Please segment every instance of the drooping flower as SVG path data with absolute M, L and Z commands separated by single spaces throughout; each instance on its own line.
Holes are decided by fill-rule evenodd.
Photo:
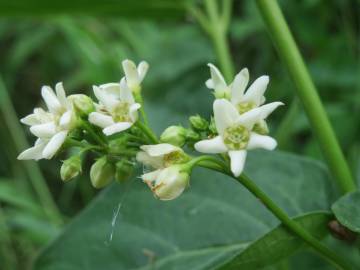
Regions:
M 133 95 L 124 78 L 123 78 L 120 83 L 112 83 L 101 85 L 100 87 L 94 86 L 94 93 L 100 103 L 96 112 L 89 113 L 89 122 L 102 128 L 103 128 L 103 133 L 108 136 L 128 129 L 138 120 L 138 109 L 142 106 L 138 103 L 136 103 Z
M 136 159 L 140 162 L 147 166 L 149 166 L 156 170 L 143 174 L 141 177 L 145 183 L 149 186 L 154 193 L 156 197 L 162 200 L 169 200 L 174 199 L 180 195 L 188 184 L 190 175 L 189 171 L 190 169 L 185 165 L 190 159 L 181 148 L 167 143 L 152 145 L 145 145 L 141 146 L 142 151 L 138 152 Z
M 211 139 L 199 141 L 195 144 L 195 148 L 198 152 L 215 154 L 222 153 L 228 153 L 231 161 L 231 172 L 237 177 L 242 173 L 246 159 L 247 151 L 256 148 L 261 148 L 269 150 L 273 150 L 277 144 L 273 138 L 269 136 L 261 135 L 253 131 L 254 124 L 264 119 L 279 106 L 283 104 L 280 102 L 275 102 L 255 108 L 242 114 L 240 114 L 234 105 L 226 99 L 216 99 L 213 106 L 215 123 L 216 128 L 219 135 Z
M 43 86 L 41 92 L 43 98 L 47 106 L 48 112 L 40 108 L 35 108 L 33 113 L 19 120 L 24 124 L 30 126 L 30 132 L 38 138 L 36 141 L 34 146 L 22 152 L 18 157 L 18 159 L 23 160 L 33 159 L 37 160 L 45 158 L 46 159 L 51 159 L 61 147 L 65 140 L 70 130 L 73 129 L 76 123 L 75 116 L 71 103 L 66 96 L 62 83 L 57 83 L 55 87 L 56 91 L 56 95 L 50 86 Z
M 132 61 L 127 59 L 122 62 L 123 69 L 125 74 L 126 82 L 129 88 L 135 93 L 136 93 L 141 90 L 141 83 L 143 80 L 148 70 L 149 66 L 147 62 L 142 60 L 136 68 L 136 64 Z

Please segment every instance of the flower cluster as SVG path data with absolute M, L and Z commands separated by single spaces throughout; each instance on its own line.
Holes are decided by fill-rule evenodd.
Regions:
M 207 87 L 214 90 L 213 116 L 209 121 L 198 115 L 189 117 L 190 127 L 170 126 L 158 138 L 148 125 L 143 107 L 142 84 L 149 67 L 144 60 L 137 66 L 131 60 L 124 60 L 122 64 L 125 75 L 118 83 L 108 83 L 92 87 L 97 102 L 82 94 L 66 96 L 62 83 L 56 84 L 55 91 L 47 85 L 40 91 L 48 109 L 35 108 L 33 113 L 20 120 L 30 127 L 30 132 L 37 137 L 35 145 L 20 154 L 17 159 L 50 159 L 68 149 L 73 147 L 72 156 L 63 161 L 60 171 L 62 180 L 67 181 L 82 173 L 82 163 L 85 153 L 92 152 L 98 156 L 90 170 L 90 177 L 92 185 L 97 188 L 103 188 L 115 179 L 122 181 L 130 177 L 137 162 L 142 163 L 146 172 L 141 177 L 153 192 L 156 197 L 162 200 L 170 200 L 179 196 L 189 184 L 191 171 L 195 165 L 227 169 L 236 177 L 242 173 L 245 163 L 247 151 L 256 148 L 272 150 L 276 147 L 276 141 L 268 135 L 266 119 L 282 102 L 265 103 L 264 93 L 269 82 L 268 76 L 261 76 L 246 90 L 249 80 L 249 71 L 245 68 L 238 73 L 231 84 L 227 84 L 219 70 L 214 65 L 209 64 L 211 77 L 206 83 Z M 201 153 L 216 154 L 214 157 L 205 155 L 194 157 L 184 152 L 185 146 Z

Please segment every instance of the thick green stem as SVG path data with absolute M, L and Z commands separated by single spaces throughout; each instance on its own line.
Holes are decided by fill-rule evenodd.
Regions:
M 143 124 L 141 121 L 137 121 L 136 124 L 137 127 L 141 129 L 148 138 L 149 140 L 150 138 L 151 143 L 157 144 L 159 142 L 156 136 L 153 132 L 148 126 Z
M 357 190 L 348 165 L 342 152 L 319 96 L 295 42 L 279 6 L 276 0 L 257 0 L 257 4 L 280 55 L 287 67 L 290 74 L 296 85 L 298 95 L 303 104 L 313 130 L 318 139 L 321 149 L 331 171 L 338 183 L 344 193 Z

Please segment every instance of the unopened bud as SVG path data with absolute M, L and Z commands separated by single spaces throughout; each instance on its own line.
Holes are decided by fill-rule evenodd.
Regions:
M 90 114 L 91 112 L 95 111 L 95 107 L 93 102 L 91 98 L 83 94 L 77 94 L 69 96 L 70 101 L 71 100 L 74 107 L 77 113 L 78 112 L 80 115 L 81 116 L 86 116 Z
M 208 129 L 209 125 L 208 121 L 200 116 L 201 115 L 193 115 L 195 116 L 191 116 L 189 119 L 191 126 L 194 130 L 200 131 L 204 131 Z
M 64 161 L 61 167 L 60 171 L 61 179 L 64 181 L 68 181 L 72 179 L 78 175 L 80 173 L 81 173 L 82 168 L 81 167 L 81 159 L 79 155 L 75 155 Z
M 117 181 L 123 182 L 127 180 L 132 175 L 134 167 L 132 163 L 129 161 L 125 159 L 123 159 L 116 163 L 116 170 L 115 177 Z
M 101 188 L 107 186 L 113 180 L 115 172 L 115 166 L 107 160 L 106 156 L 104 156 L 99 159 L 91 166 L 90 173 L 90 177 L 92 185 L 96 188 Z
M 186 135 L 187 131 L 184 127 L 178 126 L 170 126 L 163 132 L 160 138 L 161 142 L 166 143 L 168 143 L 180 147 L 184 145 L 186 141 Z
M 212 134 L 217 134 L 217 131 L 214 118 L 212 117 L 210 122 L 209 129 Z
M 196 141 L 200 140 L 201 136 L 200 138 L 200 135 L 196 132 L 192 130 L 188 129 L 186 131 L 186 139 L 188 139 L 190 141 Z

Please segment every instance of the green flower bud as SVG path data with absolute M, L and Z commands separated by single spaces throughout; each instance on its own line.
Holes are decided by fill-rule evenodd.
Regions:
M 77 94 L 69 96 L 70 101 L 71 100 L 76 112 L 78 112 L 80 116 L 86 116 L 90 114 L 91 112 L 95 111 L 95 107 L 93 102 L 91 98 L 83 94 Z
M 208 121 L 200 116 L 201 115 L 193 115 L 195 116 L 191 116 L 189 119 L 191 126 L 194 130 L 202 131 L 206 131 L 208 129 L 209 125 Z
M 201 139 L 200 135 L 196 132 L 192 131 L 194 130 L 187 129 L 186 132 L 186 138 L 191 141 L 197 141 Z
M 129 161 L 125 159 L 123 159 L 116 163 L 116 170 L 115 177 L 117 181 L 122 182 L 126 181 L 132 175 L 134 168 L 133 164 Z
M 186 141 L 186 137 L 187 131 L 184 127 L 178 126 L 170 126 L 164 131 L 160 137 L 161 142 L 166 143 L 168 143 L 180 147 L 184 145 Z
M 113 179 L 115 172 L 115 168 L 114 164 L 113 164 L 108 161 L 106 156 L 104 156 L 99 159 L 91 166 L 90 173 L 90 177 L 92 185 L 96 188 L 101 188 L 107 186 Z
M 81 159 L 79 155 L 75 155 L 64 161 L 61 167 L 60 171 L 61 179 L 64 181 L 68 181 L 72 179 L 78 175 L 80 173 L 81 173 L 82 168 L 81 165 Z
M 212 134 L 217 134 L 217 131 L 214 118 L 212 117 L 210 122 L 209 129 Z

